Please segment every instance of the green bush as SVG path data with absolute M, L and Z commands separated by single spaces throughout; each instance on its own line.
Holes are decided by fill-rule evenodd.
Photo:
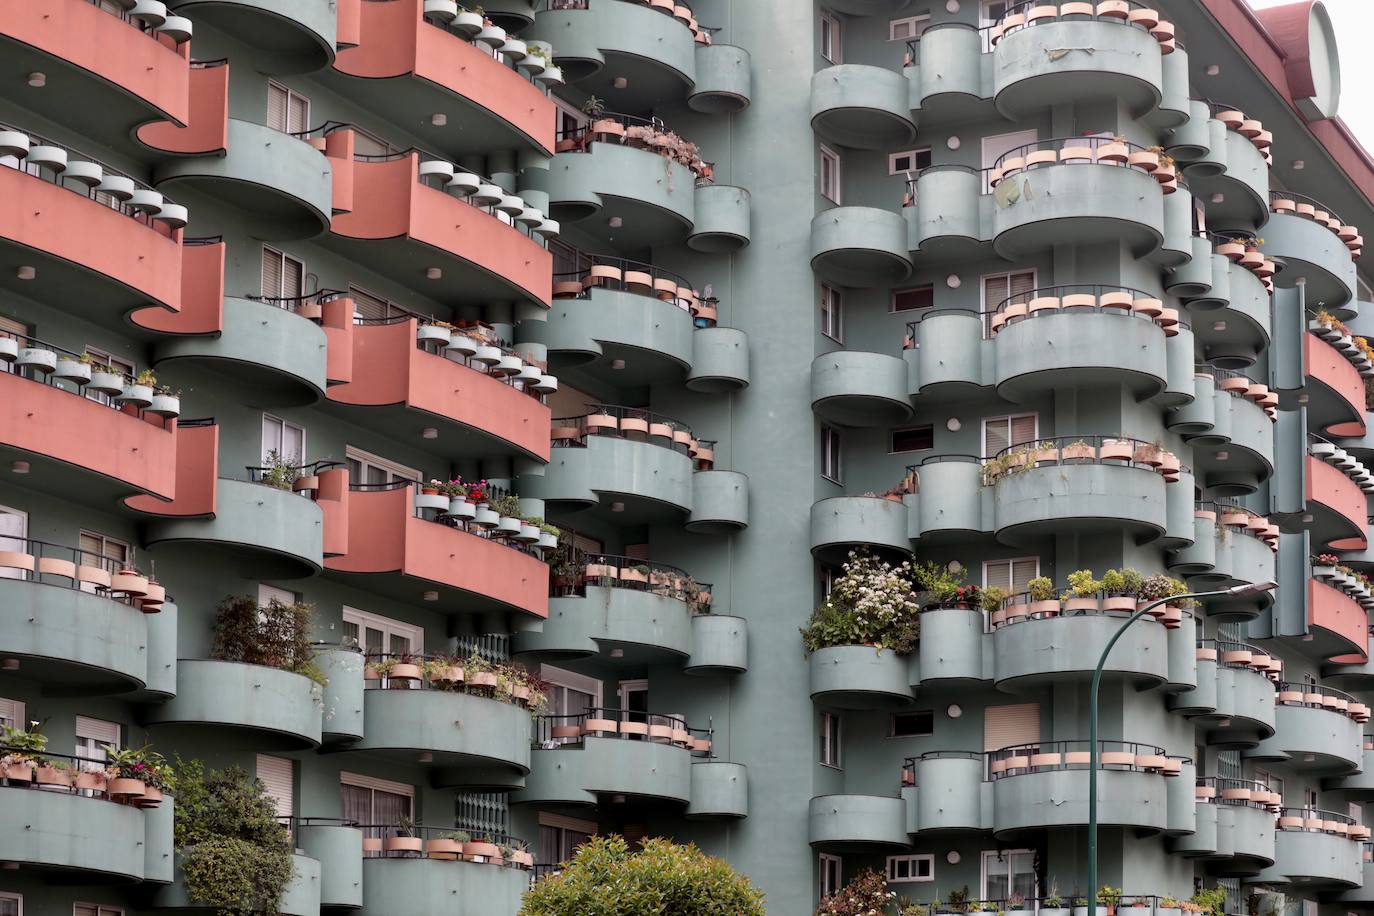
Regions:
M 663 838 L 646 839 L 640 852 L 631 852 L 625 840 L 619 836 L 594 837 L 578 849 L 571 862 L 559 872 L 539 879 L 525 894 L 519 916 L 707 916 L 714 913 L 735 916 L 765 916 L 762 893 L 723 860 L 708 856 L 693 845 L 679 845 Z
M 830 595 L 815 609 L 807 626 L 801 629 L 806 651 L 813 652 L 825 647 L 872 644 L 904 655 L 914 650 L 919 632 L 919 605 L 912 584 L 912 570 L 909 560 L 893 565 L 874 556 L 864 549 L 852 551 L 844 567 L 844 572 L 833 584 Z
M 260 606 L 253 595 L 227 596 L 222 600 L 216 610 L 211 658 L 221 660 L 272 667 L 306 676 L 323 686 L 327 685 L 327 678 L 315 662 L 310 633 L 313 605 L 303 602 L 284 604 L 274 598 L 266 606 Z

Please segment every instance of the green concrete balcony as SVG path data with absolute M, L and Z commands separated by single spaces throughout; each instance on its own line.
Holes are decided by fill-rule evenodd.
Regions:
M 984 375 L 992 372 L 992 365 L 984 366 L 986 349 L 983 345 L 989 325 L 984 313 L 970 309 L 926 310 L 919 320 L 909 324 L 904 342 L 903 359 L 908 365 L 908 391 L 913 398 L 930 394 L 941 397 L 969 396 L 975 389 L 992 383 L 990 378 L 985 380 Z
M 1066 600 L 1063 610 L 1033 615 L 1030 595 L 1017 595 L 1008 600 L 1005 620 L 993 628 L 992 638 L 995 678 L 998 687 L 1009 691 L 1067 681 L 1087 681 L 1108 642 L 1134 610 L 1134 599 L 1109 597 Z M 1125 631 L 1104 672 L 1105 677 L 1127 681 L 1142 689 L 1169 681 L 1168 631 L 1160 618 L 1146 618 Z
M 1196 649 L 1197 667 L 1197 688 L 1168 697 L 1169 708 L 1191 716 L 1200 716 L 1198 723 L 1206 743 L 1232 747 L 1253 748 L 1274 735 L 1276 727 L 1275 687 L 1269 676 L 1279 670 L 1279 664 L 1260 648 L 1242 643 L 1214 640 L 1200 640 Z
M 1233 501 L 1196 501 L 1193 513 L 1193 543 L 1170 553 L 1167 563 L 1170 569 L 1216 588 L 1275 580 L 1279 527 L 1265 516 L 1254 513 Z M 1226 613 L 1249 617 L 1258 613 L 1257 604 L 1269 605 L 1273 598 L 1267 594 L 1258 603 L 1250 599 L 1240 603 L 1209 606 L 1209 614 Z
M 355 741 L 363 738 L 365 701 L 364 694 L 364 656 L 361 649 L 351 643 L 337 644 L 315 644 L 314 660 L 327 680 L 322 690 L 323 714 L 322 741 L 327 744 Z
M 1338 774 L 1357 770 L 1363 762 L 1362 727 L 1348 708 L 1355 701 L 1349 695 L 1325 686 L 1280 682 L 1275 700 L 1275 735 L 1264 740 L 1255 749 L 1243 752 L 1244 758 L 1262 760 L 1301 760 L 1308 771 Z
M 944 455 L 930 457 L 918 465 L 908 467 L 905 479 L 903 502 L 907 510 L 908 537 L 913 540 L 918 538 L 986 531 L 990 526 L 984 520 L 982 474 L 983 463 L 979 457 L 970 455 Z
M 1374 798 L 1374 736 L 1364 734 L 1362 744 L 1362 756 L 1360 770 L 1354 773 L 1324 779 L 1322 785 L 1324 789 L 1342 791 L 1347 793 L 1352 800 L 1367 801 Z
M 170 880 L 173 837 L 174 800 L 166 796 L 155 809 L 120 803 L 105 798 L 77 795 L 72 788 L 10 779 L 8 785 L 0 788 L 0 857 L 26 872 L 54 882 L 114 884 Z M 82 762 L 76 758 L 62 759 L 62 755 L 47 755 L 75 767 Z
M 686 663 L 685 671 L 690 674 L 737 674 L 746 671 L 749 665 L 748 631 L 746 618 L 712 613 L 695 615 L 692 619 L 692 652 Z
M 1208 868 L 1224 875 L 1252 875 L 1275 862 L 1275 820 L 1270 808 L 1272 797 L 1277 805 L 1277 793 L 1271 793 L 1265 784 L 1247 780 L 1216 777 L 1198 778 L 1193 792 L 1196 803 L 1194 833 L 1172 837 L 1169 848 L 1173 853 L 1193 858 L 1213 859 Z
M 283 916 L 316 916 L 320 911 L 321 863 L 315 859 L 297 853 L 292 856 L 292 874 L 283 891 L 277 907 Z M 213 909 L 192 897 L 186 887 L 182 870 L 178 861 L 173 882 L 154 891 L 152 909 L 199 910 Z
M 177 608 L 165 602 L 165 587 L 115 558 L 36 540 L 6 538 L 0 561 L 8 576 L 0 579 L 0 601 L 8 610 L 0 624 L 0 658 L 19 676 L 40 685 L 47 693 L 94 695 L 123 693 L 143 689 L 157 692 L 174 690 Z
M 712 469 L 695 471 L 692 476 L 692 509 L 685 524 L 685 530 L 697 534 L 726 535 L 747 527 L 749 520 L 748 478 L 740 472 Z M 698 465 L 702 463 L 698 452 Z
M 994 831 L 1001 833 L 1026 829 L 1077 826 L 1087 824 L 1088 781 L 1085 777 L 1090 755 L 1088 741 L 1074 740 L 1048 742 L 1002 749 L 988 754 L 993 796 Z M 1135 742 L 1101 741 L 1099 781 L 1099 824 L 1134 829 L 1144 835 L 1169 829 L 1168 781 L 1177 779 L 1192 784 L 1192 761 L 1170 756 L 1161 748 Z
M 1366 904 L 1374 902 L 1374 855 L 1371 851 L 1370 844 L 1364 843 L 1361 850 L 1361 880 L 1359 886 L 1343 891 L 1339 897 L 1340 901 L 1351 903 L 1362 903 Z
M 1356 824 L 1348 815 L 1334 812 L 1301 808 L 1280 808 L 1275 836 L 1275 859 L 1273 865 L 1261 871 L 1257 880 L 1299 883 L 1306 887 L 1325 886 L 1337 888 L 1352 887 L 1359 884 L 1363 876 L 1363 859 L 1361 842 L 1350 835 Z
M 912 416 L 908 390 L 907 366 L 902 359 L 887 354 L 844 350 L 834 350 L 815 357 L 811 367 L 811 387 L 812 409 L 821 418 L 843 426 L 885 428 L 900 425 Z
M 1269 345 L 1271 329 L 1270 300 L 1266 278 L 1260 277 L 1254 270 L 1269 271 L 1262 260 L 1253 269 L 1238 262 L 1244 255 L 1243 247 L 1237 248 L 1230 234 L 1213 233 L 1210 239 L 1217 253 L 1211 257 L 1209 271 L 1205 262 L 1197 260 L 1176 270 L 1177 278 L 1197 266 L 1197 285 L 1191 293 L 1175 292 L 1185 297 L 1194 313 L 1195 335 L 1204 346 L 1209 364 L 1224 369 L 1242 369 L 1255 363 Z
M 993 247 L 1002 258 L 1019 259 L 1060 244 L 1086 244 L 1116 242 L 1141 258 L 1159 249 L 1164 237 L 1164 195 L 1172 193 L 1173 183 L 1166 181 L 1167 171 L 1151 166 L 1153 153 L 1133 144 L 1073 137 L 1041 140 L 1009 151 L 997 160 L 990 175 L 994 198 L 1007 204 L 992 208 Z
M 843 286 L 859 288 L 884 287 L 900 283 L 910 275 L 912 266 L 908 253 L 908 232 L 905 218 L 896 212 L 869 207 L 839 206 L 817 213 L 811 222 L 811 264 L 816 275 L 822 280 Z
M 868 546 L 880 552 L 886 549 L 893 552 L 909 551 L 907 508 L 902 502 L 867 496 L 841 496 L 820 500 L 812 505 L 810 517 L 811 547 L 812 554 L 825 562 L 840 564 L 852 549 L 861 546 Z
M 167 5 L 181 14 L 193 17 L 195 21 L 219 29 L 240 40 L 252 44 L 263 52 L 263 69 L 271 74 L 292 74 L 313 72 L 331 65 L 335 58 L 338 12 L 335 5 L 327 0 L 172 0 Z
M 520 488 L 522 496 L 542 499 L 566 512 L 587 512 L 612 518 L 619 524 L 637 524 L 681 519 L 693 510 L 693 450 L 699 450 L 699 442 L 686 425 L 643 409 L 594 404 L 586 415 L 553 419 L 551 459 L 542 476 L 523 476 Z
M 1274 421 L 1263 404 L 1277 400 L 1277 394 L 1269 391 L 1267 386 L 1237 371 L 1202 365 L 1196 368 L 1198 374 L 1211 376 L 1214 382 L 1212 427 L 1203 434 L 1192 436 L 1194 473 L 1200 486 L 1219 496 L 1232 496 L 1252 493 L 1274 474 Z
M 1226 226 L 1263 226 L 1268 219 L 1270 194 L 1269 167 L 1262 152 L 1251 139 L 1214 118 L 1209 121 L 1209 150 L 1203 157 L 1184 166 L 1192 192 L 1201 199 L 1221 198 L 1208 206 L 1209 223 Z M 1262 232 L 1267 237 L 1267 228 Z
M 964 165 L 940 164 L 922 170 L 916 179 L 914 189 L 915 205 L 903 207 L 903 218 L 908 222 L 908 248 L 925 259 L 933 261 L 941 257 L 975 253 L 985 249 L 984 242 L 990 241 L 991 199 L 986 193 L 986 173 Z M 949 34 L 952 29 L 940 29 L 939 34 Z
M 318 297 L 303 299 L 254 300 L 232 297 L 224 299 L 218 326 L 212 333 L 162 337 L 154 346 L 154 366 L 186 361 L 228 378 L 245 399 L 262 406 L 293 407 L 311 405 L 323 397 L 327 384 L 327 343 L 325 329 L 306 316 L 319 313 Z
M 983 53 L 984 34 L 972 23 L 948 21 L 933 23 L 925 28 L 919 39 L 909 42 L 904 74 L 912 84 L 913 108 L 919 109 L 923 117 L 929 115 L 942 121 L 951 118 L 972 100 L 987 98 L 992 91 L 985 88 L 982 65 L 987 58 Z
M 690 819 L 725 818 L 742 818 L 748 816 L 748 789 L 747 768 L 742 764 L 716 760 L 698 760 L 691 765 L 691 799 L 684 815 Z
M 688 390 L 716 394 L 742 390 L 750 384 L 750 361 L 748 339 L 744 331 L 735 328 L 719 327 L 701 327 L 693 332 L 693 353 L 692 366 L 685 383 Z
M 994 492 L 995 528 L 999 538 L 1011 543 L 1052 531 L 1058 533 L 1107 531 L 1131 533 L 1138 541 L 1154 540 L 1168 528 L 1167 488 L 1178 485 L 1180 468 L 1177 457 L 1147 442 L 1119 437 L 1089 436 L 1066 436 L 1036 441 L 1005 450 L 989 460 L 984 478 L 990 478 Z
M 932 751 L 915 758 L 909 758 L 904 762 L 902 774 L 902 794 L 906 804 L 907 832 L 913 834 L 938 831 L 970 831 L 986 829 L 982 815 L 987 765 L 983 752 Z
M 530 873 L 526 868 L 495 864 L 486 856 L 467 856 L 466 847 L 471 845 L 481 848 L 482 844 L 463 844 L 465 851 L 461 860 L 441 859 L 405 852 L 370 855 L 361 860 L 363 912 L 380 916 L 412 916 L 417 913 L 441 911 L 454 916 L 487 916 L 492 913 L 513 913 L 519 910 L 522 896 L 530 882 Z
M 985 621 L 982 610 L 963 604 L 933 604 L 922 607 L 920 614 L 920 637 L 916 662 L 920 686 L 931 686 L 944 682 L 976 682 L 990 679 L 990 675 L 984 671 Z M 912 675 L 911 684 L 916 687 L 918 678 Z
M 631 116 L 607 113 L 596 117 L 586 129 L 559 141 L 559 152 L 549 161 L 549 168 L 528 170 L 524 177 L 531 189 L 547 195 L 551 215 L 562 223 L 578 223 L 599 242 L 608 244 L 620 231 L 610 228 L 611 222 L 630 228 L 638 241 L 647 246 L 686 242 L 692 249 L 710 253 L 732 252 L 744 248 L 750 240 L 750 198 L 747 189 L 714 183 L 713 166 L 696 156 L 687 163 L 656 151 L 668 149 L 670 139 L 662 124 Z
M 686 102 L 692 110 L 708 114 L 724 114 L 741 112 L 750 104 L 752 92 L 751 59 L 748 50 L 732 45 L 703 45 L 698 43 L 696 54 L 697 80 Z
M 1351 691 L 1362 691 L 1374 688 L 1374 661 L 1370 661 L 1367 652 L 1364 656 L 1356 655 L 1336 657 L 1323 665 L 1321 671 L 1324 681 Z
M 319 906 L 357 908 L 363 905 L 363 832 L 359 827 L 336 820 L 324 818 L 297 818 L 296 823 L 296 841 L 303 854 L 319 863 Z
M 523 788 L 517 788 L 511 796 L 512 803 L 594 805 L 600 796 L 621 795 L 687 804 L 691 799 L 693 761 L 712 759 L 710 731 L 691 728 L 681 716 L 595 707 L 582 714 L 538 717 L 535 721 L 535 748 L 531 754 L 530 771 Z
M 1015 7 L 991 31 L 995 101 L 999 112 L 1016 121 L 1058 104 L 1113 100 L 1138 117 L 1156 107 L 1163 97 L 1163 55 L 1172 52 L 1172 25 L 1167 33 L 1142 23 L 1100 14 L 1087 17 L 1058 18 L 1051 4 L 1048 16 L 1027 23 L 1027 8 Z M 1091 54 L 1076 49 L 1094 48 Z
M 816 704 L 849 709 L 878 709 L 905 706 L 913 699 L 907 660 L 891 650 L 864 645 L 826 647 L 811 653 L 809 660 L 811 698 Z
M 867 150 L 900 148 L 911 143 L 917 134 L 911 115 L 910 84 L 902 74 L 888 68 L 856 64 L 839 64 L 824 68 L 812 75 L 810 100 L 811 122 L 816 133 L 827 141 L 843 146 Z
M 899 849 L 904 851 L 910 843 L 906 828 L 906 804 L 900 796 L 838 794 L 813 797 L 810 801 L 809 816 L 809 841 L 811 846 L 822 851 L 849 852 L 853 853 Z
M 1278 287 L 1292 287 L 1300 276 L 1306 280 L 1306 301 L 1331 308 L 1344 306 L 1355 300 L 1357 288 L 1353 253 L 1359 248 L 1359 230 L 1347 223 L 1320 202 L 1285 191 L 1273 193 L 1270 205 L 1273 210 L 1263 231 L 1265 255 L 1286 265 L 1273 279 Z
M 225 202 L 238 210 L 244 220 L 245 230 L 260 238 L 271 240 L 295 240 L 312 238 L 328 230 L 332 218 L 333 196 L 332 167 L 322 152 L 300 137 L 248 121 L 229 117 L 225 149 L 214 155 L 164 158 L 153 171 L 153 184 L 158 187 L 186 187 Z
M 168 702 L 150 707 L 145 722 L 155 729 L 174 727 L 218 735 L 223 741 L 231 729 L 240 732 L 238 740 L 296 750 L 317 747 L 321 742 L 322 692 L 320 686 L 304 675 L 265 666 L 213 660 L 181 659 L 178 664 L 176 696 Z

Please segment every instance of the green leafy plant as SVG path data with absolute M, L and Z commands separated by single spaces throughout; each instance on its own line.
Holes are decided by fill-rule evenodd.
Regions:
M 262 469 L 261 482 L 274 488 L 285 490 L 290 490 L 300 474 L 300 465 L 292 459 L 283 456 L 275 449 L 268 453 L 266 466 Z
M 603 100 L 594 95 L 590 95 L 584 102 L 581 109 L 584 113 L 594 117 L 603 113 L 605 109 Z
M 1211 914 L 1211 916 L 1224 916 L 1225 906 L 1227 893 L 1225 888 L 1221 887 L 1199 889 L 1192 895 L 1191 902 L 1199 908 L 1199 912 Z
M 912 564 L 912 574 L 919 589 L 929 593 L 932 600 L 936 602 L 947 602 L 955 599 L 966 579 L 966 571 L 962 566 L 955 570 L 948 565 L 926 560 L 923 564 Z
M 1101 591 L 1110 595 L 1119 595 L 1125 593 L 1125 577 L 1121 572 L 1115 569 L 1109 569 L 1103 576 L 1099 583 Z
M 252 595 L 228 596 L 221 601 L 216 610 L 211 658 L 277 668 L 309 677 L 323 686 L 328 680 L 315 663 L 309 632 L 314 605 L 302 602 L 285 604 L 273 598 L 267 606 L 260 606 Z
M 106 756 L 106 774 L 115 778 L 126 778 L 140 780 L 148 787 L 168 792 L 175 791 L 174 769 L 167 763 L 164 757 L 145 746 L 141 748 L 116 748 L 110 745 L 103 745 Z
M 919 604 L 911 583 L 911 563 L 906 561 L 893 565 L 861 549 L 851 552 L 841 576 L 835 580 L 830 595 L 815 609 L 807 626 L 800 630 L 808 653 L 831 646 L 872 644 L 904 655 L 914 649 L 919 631 Z
M 1121 574 L 1123 581 L 1123 586 L 1121 593 L 1127 595 L 1139 595 L 1143 582 L 1142 574 L 1138 570 L 1128 567 L 1121 570 Z
M 509 494 L 488 494 L 488 506 L 500 516 L 516 518 L 520 517 L 519 497 Z
M 1176 593 L 1173 590 L 1173 579 L 1163 574 L 1155 574 L 1144 578 L 1139 593 L 1139 600 L 1144 601 L 1155 601 L 1169 597 Z
M 1005 590 L 995 586 L 981 590 L 981 605 L 982 609 L 990 613 L 1001 608 L 1002 603 L 1008 596 Z
M 1115 888 L 1105 884 L 1100 887 L 1096 893 L 1096 900 L 1099 905 L 1113 907 L 1119 904 L 1123 893 L 1121 888 Z
M 639 852 L 632 852 L 624 839 L 615 835 L 594 837 L 579 847 L 570 863 L 555 873 L 539 878 L 525 894 L 519 916 L 564 916 L 571 913 L 662 914 L 677 916 L 709 916 L 726 913 L 736 916 L 765 916 L 763 894 L 724 860 L 708 856 L 693 845 L 680 845 L 659 837 L 645 840 Z
M 929 916 L 931 910 L 928 905 L 921 903 L 914 903 L 904 902 L 899 905 L 898 916 Z
M 0 745 L 3 745 L 3 762 L 8 763 L 30 762 L 35 763 L 39 761 L 42 753 L 47 748 L 48 738 L 42 732 L 43 722 L 31 720 L 26 729 L 0 724 Z
M 873 869 L 865 869 L 857 874 L 843 887 L 833 894 L 823 898 L 814 916 L 864 916 L 871 913 L 885 913 L 890 902 L 896 898 L 896 894 L 889 890 L 886 879 L 883 874 Z
M 1050 601 L 1057 598 L 1053 581 L 1049 577 L 1040 576 L 1031 579 L 1027 585 L 1032 601 Z
M 1087 598 L 1095 597 L 1101 590 L 1101 583 L 1094 578 L 1091 570 L 1081 569 L 1068 574 L 1069 589 L 1064 593 L 1064 597 Z
M 152 387 L 156 385 L 156 377 L 154 372 L 150 369 L 144 369 L 137 374 L 134 379 L 134 384 L 139 386 Z

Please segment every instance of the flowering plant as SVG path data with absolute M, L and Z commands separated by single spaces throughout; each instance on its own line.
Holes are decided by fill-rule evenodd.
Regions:
M 487 481 L 483 479 L 474 483 L 470 483 L 466 485 L 466 495 L 469 500 L 479 503 L 484 502 L 487 497 Z
M 113 778 L 126 778 L 142 781 L 147 787 L 166 791 L 173 789 L 173 771 L 163 756 L 146 747 L 118 749 L 110 745 L 103 745 L 108 759 L 106 770 L 107 775 Z
M 909 653 L 914 648 L 917 635 L 919 605 L 912 583 L 913 571 L 909 560 L 893 565 L 860 549 L 851 552 L 840 577 L 834 581 L 830 594 L 815 610 L 808 625 L 800 631 L 808 652 L 831 646 L 868 644 L 890 649 L 899 654 Z
M 1339 556 L 1327 553 L 1316 556 L 1316 565 L 1327 566 L 1337 566 L 1339 563 Z
M 857 874 L 852 880 L 836 893 L 824 898 L 815 912 L 815 916 L 880 916 L 888 912 L 888 904 L 898 896 L 889 890 L 885 877 L 874 869 L 867 869 Z
M 0 760 L 0 764 L 9 765 L 26 762 L 33 763 L 38 762 L 42 753 L 46 748 L 48 739 L 41 731 L 42 723 L 36 720 L 31 720 L 27 729 L 0 724 L 0 748 L 6 752 Z

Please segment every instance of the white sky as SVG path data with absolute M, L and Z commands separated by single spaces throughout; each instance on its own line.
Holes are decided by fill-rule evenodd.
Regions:
M 1374 0 L 1322 0 L 1332 19 L 1336 34 L 1342 74 L 1342 91 L 1338 115 L 1353 131 L 1367 150 L 1374 152 L 1374 98 L 1369 91 L 1374 84 L 1374 55 L 1371 51 L 1369 38 L 1374 32 Z M 1255 10 L 1284 5 L 1292 0 L 1248 0 Z

